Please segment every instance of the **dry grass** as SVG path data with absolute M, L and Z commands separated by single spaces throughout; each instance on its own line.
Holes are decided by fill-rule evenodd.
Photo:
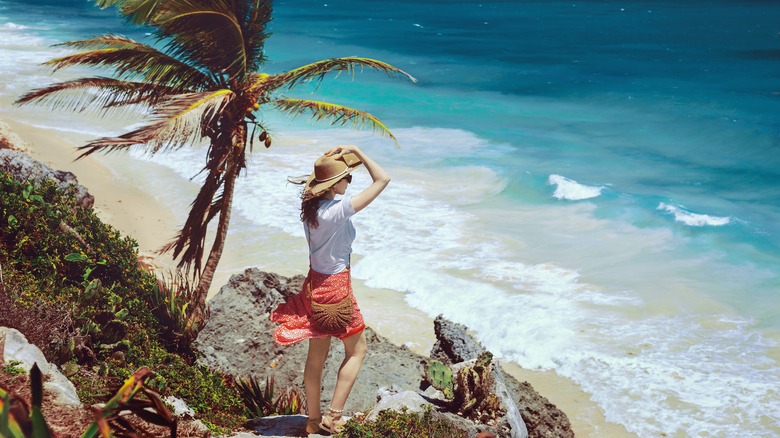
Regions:
M 32 308 L 27 308 L 17 304 L 11 294 L 11 287 L 7 284 L 0 284 L 0 309 L 4 309 L 0 314 L 0 327 L 6 327 L 15 329 L 22 333 L 29 342 L 39 347 L 47 358 L 51 358 L 55 356 L 54 346 L 56 341 L 71 337 L 71 321 L 69 312 L 41 303 Z
M 53 395 L 48 391 L 44 389 L 44 395 L 42 411 L 52 430 L 58 437 L 63 438 L 80 437 L 82 432 L 85 430 L 94 418 L 89 410 L 83 408 L 79 408 L 55 404 Z M 10 375 L 0 368 L 0 385 L 11 390 L 29 406 L 31 402 L 31 392 L 29 379 L 27 375 Z

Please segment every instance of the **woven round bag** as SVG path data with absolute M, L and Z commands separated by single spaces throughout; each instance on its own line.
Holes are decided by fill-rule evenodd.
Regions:
M 353 317 L 353 308 L 352 297 L 349 295 L 344 298 L 340 302 L 327 304 L 319 303 L 313 300 L 310 286 L 307 281 L 305 285 L 307 289 L 307 295 L 310 301 L 312 314 L 312 321 L 315 327 L 325 332 L 334 333 L 344 331 L 352 321 Z
M 312 315 L 312 319 L 316 327 L 326 332 L 338 332 L 343 331 L 348 327 L 352 320 L 353 316 L 353 307 L 351 297 L 347 296 L 341 302 L 330 304 L 321 304 L 313 300 L 311 301 Z

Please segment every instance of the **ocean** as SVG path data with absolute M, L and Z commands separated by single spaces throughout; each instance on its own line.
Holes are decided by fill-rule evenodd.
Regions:
M 324 58 L 359 55 L 385 60 L 418 78 L 416 84 L 368 71 L 328 78 L 319 86 L 287 92 L 292 96 L 331 101 L 363 109 L 381 118 L 397 136 L 402 147 L 368 132 L 330 128 L 301 118 L 291 121 L 277 114 L 258 114 L 271 128 L 274 144 L 269 150 L 257 145 L 239 186 L 227 251 L 239 252 L 248 264 L 304 273 L 306 265 L 305 241 L 297 215 L 297 187 L 286 184 L 286 177 L 308 173 L 315 157 L 337 143 L 356 143 L 390 171 L 394 181 L 376 203 L 357 216 L 353 276 L 371 289 L 401 292 L 411 307 L 470 326 L 484 345 L 502 359 L 530 369 L 551 370 L 578 383 L 613 421 L 641 437 L 780 437 L 780 109 L 780 3 L 767 1 L 447 1 L 277 0 L 267 50 L 266 72 L 276 73 Z M 138 120 L 108 120 L 34 108 L 10 108 L 7 101 L 54 80 L 38 63 L 67 52 L 50 44 L 113 32 L 145 39 L 144 29 L 125 29 L 112 11 L 100 11 L 84 1 L 0 0 L 0 111 L 50 129 L 100 136 L 133 126 Z M 196 147 L 150 158 L 136 150 L 131 156 L 174 170 L 178 180 L 164 182 L 171 205 L 186 215 L 205 150 Z M 369 184 L 367 172 L 357 172 L 350 194 Z

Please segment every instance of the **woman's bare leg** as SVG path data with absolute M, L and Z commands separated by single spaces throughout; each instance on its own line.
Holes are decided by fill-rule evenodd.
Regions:
M 309 339 L 309 348 L 304 373 L 304 388 L 306 397 L 308 418 L 315 419 L 321 416 L 321 392 L 323 369 L 329 350 L 331 338 L 327 337 L 324 338 L 313 338 Z
M 367 352 L 367 343 L 364 332 L 357 334 L 342 340 L 345 350 L 345 357 L 339 369 L 338 376 L 331 404 L 331 408 L 335 410 L 343 410 L 350 392 L 354 384 Z

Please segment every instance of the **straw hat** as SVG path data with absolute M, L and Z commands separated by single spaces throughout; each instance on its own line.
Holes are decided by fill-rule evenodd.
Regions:
M 336 155 L 322 156 L 317 159 L 314 165 L 314 170 L 307 181 L 304 190 L 312 195 L 318 195 L 337 183 L 343 178 L 357 168 L 362 162 L 355 154 L 349 153 L 340 156 Z

